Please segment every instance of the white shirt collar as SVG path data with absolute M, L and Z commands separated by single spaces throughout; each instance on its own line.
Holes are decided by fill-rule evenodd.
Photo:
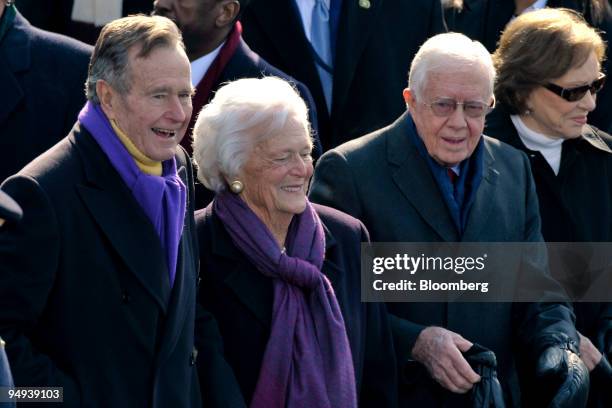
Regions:
M 196 87 L 203 78 L 222 48 L 225 43 L 225 41 L 211 52 L 191 62 L 191 80 L 192 86 Z
M 556 176 L 559 173 L 562 149 L 563 138 L 551 138 L 545 135 L 530 129 L 527 126 L 518 115 L 511 115 L 511 119 L 521 140 L 528 149 L 540 152 L 553 170 Z

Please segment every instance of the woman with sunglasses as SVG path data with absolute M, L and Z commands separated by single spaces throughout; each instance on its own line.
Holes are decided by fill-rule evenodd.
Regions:
M 487 119 L 486 134 L 499 139 L 525 152 L 530 160 L 538 194 L 544 239 L 549 242 L 612 242 L 612 137 L 587 123 L 588 114 L 595 109 L 597 92 L 603 87 L 605 76 L 600 70 L 605 51 L 605 45 L 598 33 L 586 23 L 578 13 L 565 9 L 542 9 L 519 16 L 505 28 L 493 57 L 498 76 L 495 88 L 497 106 Z M 591 372 L 591 392 L 589 406 L 610 406 L 603 392 L 612 393 L 612 381 L 606 356 L 610 357 L 612 342 L 612 303 L 578 303 L 574 304 L 576 316 L 576 327 L 581 334 L 580 355 Z M 573 268 L 571 280 L 586 272 L 581 268 Z

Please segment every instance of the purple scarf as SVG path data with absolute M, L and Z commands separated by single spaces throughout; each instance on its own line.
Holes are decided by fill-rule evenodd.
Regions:
M 357 406 L 355 379 L 351 352 L 342 315 L 331 284 L 321 270 L 323 264 L 325 245 L 324 231 L 320 219 L 309 202 L 303 214 L 294 216 L 287 235 L 287 253 L 282 253 L 270 231 L 240 198 L 228 192 L 218 193 L 213 204 L 213 210 L 222 221 L 233 242 L 257 268 L 262 274 L 273 279 L 274 297 L 271 332 L 264 356 L 256 388 L 250 406 L 252 408 L 281 408 L 298 406 L 324 408 L 351 408 Z
M 162 163 L 162 176 L 149 175 L 142 172 L 137 166 L 134 160 L 114 131 L 109 121 L 99 105 L 88 102 L 79 114 L 78 120 L 92 135 L 128 187 L 154 227 L 165 251 L 170 283 L 172 287 L 175 278 L 179 243 L 182 232 L 186 206 L 186 188 L 177 173 L 175 159 L 167 160 Z

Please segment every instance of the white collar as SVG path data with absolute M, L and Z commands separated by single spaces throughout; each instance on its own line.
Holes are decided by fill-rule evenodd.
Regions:
M 209 53 L 191 62 L 191 80 L 192 86 L 196 87 L 206 74 L 208 70 L 219 53 L 225 42 L 225 41 L 216 48 L 216 49 Z
M 518 115 L 511 115 L 510 117 L 514 125 L 521 140 L 528 149 L 540 152 L 544 157 L 557 176 L 560 166 L 562 147 L 564 139 L 560 138 L 552 138 L 528 128 L 527 126 Z

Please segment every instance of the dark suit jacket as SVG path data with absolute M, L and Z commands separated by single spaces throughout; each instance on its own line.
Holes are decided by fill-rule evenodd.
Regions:
M 257 54 L 251 50 L 242 38 L 234 54 L 228 62 L 219 79 L 212 90 L 210 100 L 221 86 L 230 81 L 245 78 L 260 78 L 266 76 L 275 76 L 286 80 L 294 84 L 297 90 L 307 105 L 311 127 L 314 131 L 313 138 L 313 158 L 318 159 L 322 152 L 321 144 L 316 130 L 318 125 L 316 108 L 309 90 L 305 85 L 269 64 Z M 200 209 L 204 208 L 211 202 L 214 197 L 214 192 L 205 188 L 201 183 L 196 182 L 196 209 Z M 203 106 L 194 105 L 193 115 L 198 115 Z
M 263 355 L 268 341 L 272 318 L 273 292 L 272 280 L 262 275 L 234 245 L 221 220 L 214 214 L 211 206 L 196 213 L 196 221 L 200 248 L 202 284 L 200 290 L 199 302 L 215 316 L 219 325 L 225 348 L 225 356 L 235 374 L 246 403 L 250 402 L 258 378 Z M 315 209 L 323 222 L 326 238 L 326 254 L 322 272 L 330 279 L 344 317 L 348 337 L 353 356 L 358 396 L 361 407 L 396 407 L 396 374 L 392 340 L 385 310 L 382 304 L 360 302 L 360 242 L 368 240 L 367 232 L 360 222 L 331 208 L 315 205 Z
M 432 35 L 445 31 L 440 0 L 370 0 L 370 9 L 360 8 L 358 0 L 343 0 L 339 23 L 334 68 L 334 83 L 331 117 L 327 110 L 319 78 L 303 28 L 301 19 L 292 0 L 254 0 L 246 8 L 241 18 L 245 40 L 255 51 L 273 65 L 306 84 L 312 93 L 317 107 L 321 142 L 325 150 L 384 126 L 391 122 L 405 110 L 405 104 L 400 91 L 407 86 L 407 74 L 414 55 L 422 43 Z
M 452 9 L 446 9 L 445 15 L 449 30 L 463 33 L 476 40 L 481 41 L 490 52 L 494 52 L 502 32 L 513 16 L 515 9 L 514 1 L 509 0 L 464 0 L 464 6 L 462 12 Z M 602 37 L 606 43 L 610 44 L 612 40 L 612 12 L 610 12 L 600 21 L 595 22 L 591 13 L 591 0 L 549 0 L 546 7 L 564 7 L 581 12 L 589 23 L 601 31 Z M 612 108 L 612 87 L 607 83 L 598 95 L 596 110 L 589 115 L 589 122 L 593 125 L 612 133 L 612 116 L 610 112 Z M 609 58 L 610 52 L 608 48 L 606 51 L 607 57 L 603 64 L 603 72 L 611 73 L 612 63 Z
M 197 271 L 197 246 L 192 214 L 193 196 L 189 194 L 174 286 L 170 287 L 165 255 L 155 229 L 107 157 L 86 129 L 77 124 L 68 136 L 13 177 L 6 180 L 2 187 L 23 207 L 24 217 L 19 225 L 8 227 L 0 236 L 0 335 L 5 339 L 15 381 L 18 386 L 64 386 L 65 407 L 200 407 L 200 396 L 193 351 Z M 178 174 L 189 189 L 193 180 L 191 165 L 181 148 L 176 155 Z
M 540 224 L 534 187 L 527 159 L 523 154 L 493 139 L 485 137 L 483 179 L 477 192 L 463 236 L 459 236 L 439 189 L 424 159 L 409 139 L 409 123 L 406 112 L 392 125 L 347 143 L 323 155 L 317 164 L 310 194 L 312 201 L 333 206 L 362 220 L 371 233 L 373 242 L 508 242 L 541 241 Z M 520 400 L 513 348 L 518 347 L 537 355 L 533 339 L 546 331 L 563 331 L 577 342 L 570 309 L 561 304 L 537 305 L 523 303 L 387 303 L 388 311 L 401 319 L 392 319 L 396 348 L 405 379 L 400 389 L 401 406 L 422 406 L 433 407 L 466 402 L 467 398 L 444 391 L 430 379 L 424 367 L 408 358 L 421 329 L 428 326 L 444 327 L 495 352 L 498 364 L 498 374 L 509 406 L 518 406 Z M 537 260 L 528 260 L 547 285 L 557 286 L 538 267 Z M 520 288 L 520 281 L 507 283 Z
M 0 150 L 1 154 L 0 167 L 0 181 L 17 172 L 33 159 L 55 144 L 67 134 L 75 122 L 78 114 L 85 101 L 84 87 L 90 55 L 92 51 L 91 47 L 70 38 L 43 31 L 33 27 L 18 13 L 11 28 L 0 43 Z

